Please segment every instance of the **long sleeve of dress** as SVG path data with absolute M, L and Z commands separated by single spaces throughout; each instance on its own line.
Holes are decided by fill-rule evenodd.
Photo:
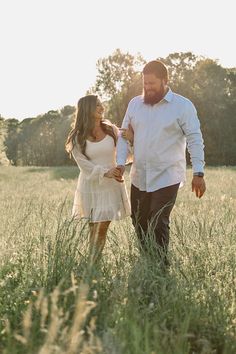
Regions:
M 90 180 L 91 181 L 98 181 L 100 184 L 103 180 L 104 176 L 105 173 L 109 171 L 109 169 L 104 167 L 100 165 L 97 165 L 92 162 L 85 157 L 82 153 L 80 148 L 77 143 L 72 150 L 72 155 L 78 166 L 81 172 L 82 172 L 86 175 L 86 179 Z

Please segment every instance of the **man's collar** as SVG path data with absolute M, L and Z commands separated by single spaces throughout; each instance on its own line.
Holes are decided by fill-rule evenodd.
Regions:
M 172 101 L 173 97 L 173 92 L 170 87 L 168 87 L 168 91 L 167 92 L 161 101 L 165 100 L 167 103 L 168 101 L 168 103 Z M 142 93 L 141 97 L 143 104 L 144 102 L 144 96 Z
M 166 94 L 163 99 L 167 101 L 167 102 L 171 102 L 171 101 L 173 98 L 173 93 L 171 89 L 170 88 L 169 86 L 168 89 L 168 90 Z

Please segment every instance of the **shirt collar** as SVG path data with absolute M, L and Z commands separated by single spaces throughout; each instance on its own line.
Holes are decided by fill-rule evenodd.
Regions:
M 163 99 L 167 101 L 167 102 L 171 102 L 171 101 L 173 98 L 173 93 L 170 87 L 168 87 L 168 90 L 166 94 Z
M 168 90 L 166 94 L 161 101 L 165 100 L 165 101 L 169 102 L 168 103 L 172 101 L 173 97 L 173 92 L 169 86 L 168 89 Z M 141 98 L 143 103 L 144 103 L 144 97 L 142 94 Z

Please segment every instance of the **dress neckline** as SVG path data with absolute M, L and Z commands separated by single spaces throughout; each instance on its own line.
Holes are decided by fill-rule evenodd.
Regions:
M 92 143 L 99 143 L 103 141 L 104 139 L 105 141 L 105 138 L 109 135 L 106 134 L 104 138 L 99 141 L 91 141 L 87 139 L 86 140 L 87 142 Z

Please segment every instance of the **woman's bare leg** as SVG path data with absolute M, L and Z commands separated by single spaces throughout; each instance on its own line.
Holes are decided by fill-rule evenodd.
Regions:
M 90 223 L 90 253 L 93 261 L 96 261 L 100 256 L 105 245 L 107 232 L 108 228 L 110 224 L 110 221 L 105 221 L 107 222 Z

